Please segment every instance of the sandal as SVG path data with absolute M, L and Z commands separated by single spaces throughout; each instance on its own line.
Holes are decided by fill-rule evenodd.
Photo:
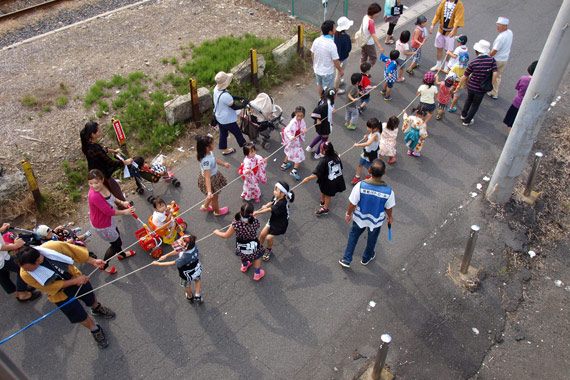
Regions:
M 388 164 L 393 164 L 398 160 L 394 157 L 388 159 Z
M 120 254 L 118 256 L 118 260 L 120 260 L 120 261 L 132 256 L 133 256 L 137 253 L 133 250 L 128 250 L 130 251 L 124 252 L 125 257 Z
M 223 207 L 219 209 L 219 213 L 214 212 L 214 216 L 221 216 L 227 214 L 229 211 L 228 207 Z
M 101 267 L 99 269 L 104 271 L 109 274 L 115 274 L 117 272 L 115 267 L 113 266 L 107 266 L 107 268 Z
M 392 39 L 388 40 L 390 41 L 385 41 L 386 46 L 387 45 L 391 45 L 395 43 L 396 42 Z
M 230 148 L 232 149 L 228 152 L 223 152 L 221 153 L 225 156 L 226 155 L 230 155 L 236 152 L 235 148 Z

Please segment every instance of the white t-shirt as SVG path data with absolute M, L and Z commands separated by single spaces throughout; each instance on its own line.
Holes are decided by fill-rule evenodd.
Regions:
M 407 51 L 409 51 L 410 48 L 409 43 L 402 43 L 399 39 L 396 43 L 396 51 L 397 49 L 400 53 L 399 59 L 406 60 L 408 56 L 405 55 L 406 50 Z
M 513 38 L 513 34 L 511 30 L 507 29 L 506 31 L 500 33 L 496 38 L 493 44 L 493 50 L 497 50 L 497 52 L 494 56 L 495 60 L 500 62 L 504 62 L 508 61 L 509 56 Z
M 361 25 L 362 30 L 362 34 L 367 40 L 366 46 L 367 45 L 374 45 L 374 40 L 372 37 L 372 33 L 376 34 L 375 27 L 375 23 L 373 19 L 372 19 L 367 15 L 366 14 L 363 18 L 362 27 Z
M 459 63 L 459 54 L 464 53 L 468 53 L 468 47 L 465 45 L 461 45 L 457 47 L 454 49 L 453 54 L 457 56 L 456 58 L 451 57 L 447 63 L 448 72 L 449 71 L 455 66 L 455 65 Z
M 0 250 L 0 268 L 1 270 L 4 266 L 4 261 L 10 260 L 11 257 L 7 251 Z M 0 235 L 1 246 L 2 245 L 7 245 L 1 233 Z
M 154 211 L 153 214 L 152 218 L 152 222 L 158 227 L 161 227 L 165 225 L 167 217 L 165 213 L 157 211 Z
M 349 197 L 349 202 L 353 205 L 358 205 L 360 201 L 361 188 L 362 181 L 357 183 L 354 187 Z M 386 210 L 393 208 L 395 205 L 395 196 L 393 188 L 383 208 Z M 371 220 L 367 220 L 362 223 L 356 223 L 361 228 L 367 227 L 370 228 Z M 378 225 L 382 227 L 383 221 Z
M 237 122 L 237 112 L 229 106 L 233 103 L 233 97 L 225 90 L 219 90 L 216 86 L 214 90 L 213 101 L 215 110 L 214 110 L 217 121 L 221 124 L 229 124 Z
M 335 69 L 333 61 L 339 59 L 339 57 L 336 45 L 332 36 L 326 36 L 320 35 L 312 44 L 311 51 L 314 55 L 313 67 L 315 74 L 322 76 L 333 74 Z
M 418 88 L 418 92 L 420 92 L 420 102 L 421 102 L 429 104 L 434 104 L 435 102 L 435 94 L 437 94 L 438 90 L 437 91 L 437 86 L 433 85 L 432 85 L 428 88 L 427 84 L 423 84 Z
M 215 158 L 213 152 L 211 152 L 203 158 L 200 162 L 200 164 L 201 170 L 203 175 L 204 171 L 205 170 L 210 170 L 210 177 L 216 174 L 218 170 L 218 166 Z
M 380 132 L 373 132 L 368 135 L 368 139 L 370 139 L 374 135 L 378 136 L 377 137 L 376 141 L 374 141 L 369 145 L 364 147 L 364 150 L 367 152 L 372 152 L 378 150 L 380 142 L 381 137 Z

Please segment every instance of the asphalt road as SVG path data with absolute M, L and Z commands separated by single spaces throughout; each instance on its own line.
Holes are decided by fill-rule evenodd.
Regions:
M 466 27 L 460 30 L 468 36 L 471 56 L 473 43 L 482 38 L 492 41 L 496 37 L 495 20 L 498 15 L 510 17 L 515 36 L 509 65 L 504 73 L 499 100 L 485 99 L 471 129 L 461 126 L 459 116 L 446 113 L 444 120 L 430 122 L 429 135 L 420 159 L 406 157 L 401 133 L 398 144 L 398 161 L 384 177 L 396 194 L 392 240 L 389 244 L 386 231 L 382 231 L 375 261 L 363 268 L 359 263 L 364 238 L 358 245 L 351 270 L 342 269 L 337 262 L 344 250 L 349 227 L 344 220 L 349 190 L 333 199 L 330 214 L 318 219 L 312 214 L 318 208 L 319 192 L 314 182 L 298 187 L 287 234 L 276 239 L 273 259 L 263 265 L 267 275 L 258 283 L 239 271 L 240 262 L 233 254 L 234 241 L 211 237 L 198 244 L 203 265 L 203 306 L 188 305 L 174 268 L 150 267 L 96 292 L 101 301 L 118 312 L 115 320 L 101 322 L 111 344 L 107 350 L 98 350 L 88 332 L 80 326 L 72 327 L 61 313 L 56 313 L 0 347 L 32 379 L 73 379 L 77 378 L 140 379 L 184 378 L 189 379 L 306 379 L 351 378 L 359 361 L 352 360 L 353 351 L 374 352 L 381 333 L 389 332 L 394 339 L 387 364 L 408 361 L 399 374 L 408 379 L 465 379 L 477 370 L 490 344 L 486 339 L 473 339 L 472 326 L 477 325 L 481 331 L 497 331 L 504 322 L 498 293 L 489 288 L 480 298 L 466 298 L 444 275 L 449 258 L 441 253 L 439 244 L 453 237 L 433 235 L 453 211 L 466 202 L 481 176 L 492 172 L 507 134 L 501 121 L 515 93 L 513 87 L 530 62 L 538 58 L 561 1 L 540 2 L 507 0 L 501 2 L 483 1 L 466 3 Z M 365 133 L 365 119 L 374 115 L 382 120 L 397 114 L 413 99 L 422 77 L 417 75 L 394 87 L 392 102 L 387 103 L 376 93 L 354 132 L 342 128 L 344 111 L 335 114 L 332 141 L 339 152 L 345 151 Z M 195 208 L 184 215 L 191 232 L 201 238 L 230 223 L 240 204 L 241 181 L 235 182 L 220 195 L 221 204 L 230 206 L 231 214 L 218 219 Z M 2 292 L 0 336 L 5 337 L 54 308 L 45 298 L 31 305 L 19 305 Z M 182 187 L 156 186 L 156 193 L 178 201 L 184 211 L 204 198 L 196 186 L 198 163 L 192 159 L 175 168 Z M 312 82 L 301 88 L 293 86 L 275 99 L 287 114 L 298 104 L 310 110 L 316 103 L 316 87 Z M 283 178 L 293 185 L 294 179 L 279 169 L 282 152 L 269 160 L 267 185 L 262 186 L 262 201 L 268 202 L 274 182 Z M 150 257 L 137 246 L 138 256 L 116 264 L 120 276 L 149 263 Z M 354 148 L 342 156 L 347 183 L 355 172 L 359 152 Z M 121 217 L 120 228 L 125 244 L 134 243 L 135 219 Z M 423 51 L 420 74 L 434 64 L 433 35 Z M 240 152 L 228 158 L 233 169 L 221 169 L 228 179 L 234 179 L 242 157 Z M 133 196 L 140 217 L 148 218 L 152 208 L 139 196 Z M 308 176 L 318 162 L 309 158 L 301 165 L 300 176 Z M 419 1 L 409 10 L 419 9 L 430 19 L 436 10 Z M 96 287 L 113 277 L 98 271 L 91 280 Z M 347 74 L 358 71 L 358 51 L 350 57 Z M 101 254 L 106 246 L 95 236 L 90 247 Z M 376 65 L 372 72 L 373 84 L 382 79 L 382 68 Z M 272 134 L 272 150 L 279 145 L 278 133 Z M 401 21 L 399 28 L 412 30 L 413 24 Z M 377 302 L 371 312 L 365 310 L 370 300 Z M 469 227 L 471 219 L 455 222 Z M 49 38 L 34 42 L 49 45 Z M 537 33 L 532 27 L 543 27 L 543 33 Z M 339 97 L 338 106 L 347 100 Z M 530 18 L 537 22 L 527 25 Z

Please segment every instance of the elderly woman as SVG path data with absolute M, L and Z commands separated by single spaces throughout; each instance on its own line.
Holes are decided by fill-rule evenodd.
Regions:
M 213 99 L 214 105 L 214 113 L 219 126 L 220 134 L 218 148 L 222 150 L 222 155 L 228 155 L 234 153 L 236 149 L 227 147 L 227 143 L 228 133 L 231 132 L 235 137 L 240 147 L 242 147 L 246 141 L 237 123 L 237 117 L 236 110 L 244 108 L 247 103 L 243 98 L 238 97 L 234 97 L 226 90 L 233 78 L 233 74 L 229 74 L 222 71 L 217 73 L 215 77 L 216 85 L 214 89 Z M 236 103 L 241 102 L 241 104 Z
M 376 3 L 373 3 L 368 6 L 367 13 L 363 18 L 362 24 L 360 29 L 363 36 L 366 40 L 366 42 L 361 48 L 361 64 L 368 61 L 373 66 L 377 60 L 377 56 L 375 44 L 383 54 L 384 50 L 379 41 L 376 35 L 376 28 L 374 20 L 376 18 L 380 15 L 382 9 L 380 5 Z
M 96 169 L 100 170 L 108 181 L 110 191 L 118 200 L 125 201 L 124 195 L 118 183 L 112 178 L 112 174 L 118 169 L 124 166 L 132 164 L 132 157 L 125 160 L 116 160 L 109 157 L 107 153 L 119 153 L 119 150 L 110 149 L 101 145 L 96 141 L 102 136 L 102 128 L 95 122 L 91 121 L 86 123 L 84 128 L 80 131 L 81 145 L 82 151 L 86 156 L 88 164 L 88 170 Z

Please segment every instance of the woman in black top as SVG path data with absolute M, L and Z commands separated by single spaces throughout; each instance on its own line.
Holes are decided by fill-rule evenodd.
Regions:
M 88 171 L 95 169 L 99 169 L 109 181 L 109 189 L 114 196 L 121 201 L 125 201 L 124 195 L 118 183 L 111 176 L 116 170 L 132 163 L 132 157 L 125 160 L 115 160 L 108 156 L 107 153 L 119 153 L 119 150 L 110 149 L 96 142 L 102 134 L 102 128 L 95 122 L 91 121 L 86 123 L 84 128 L 80 131 L 81 145 L 82 151 L 86 156 L 88 164 Z

